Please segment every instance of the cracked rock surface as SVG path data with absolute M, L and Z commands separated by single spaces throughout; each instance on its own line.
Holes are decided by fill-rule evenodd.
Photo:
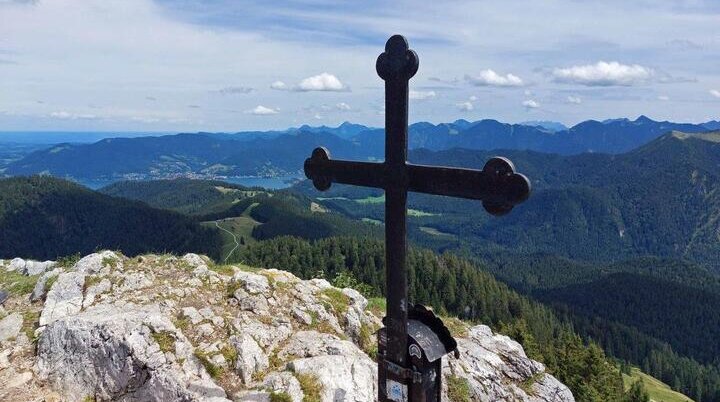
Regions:
M 336 289 L 323 279 L 302 280 L 289 273 L 275 269 L 258 269 L 240 265 L 216 266 L 207 257 L 191 254 L 183 256 L 151 255 L 129 258 L 115 252 L 105 251 L 87 255 L 70 266 L 19 259 L 0 261 L 0 274 L 25 275 L 31 283 L 26 294 L 10 294 L 0 309 L 0 401 L 188 401 L 211 402 L 287 400 L 302 402 L 306 397 L 327 401 L 367 402 L 375 400 L 377 376 L 374 354 L 375 332 L 382 325 L 377 315 L 368 310 L 368 300 L 353 289 Z M 444 372 L 467 382 L 472 401 L 574 402 L 569 389 L 545 372 L 544 365 L 527 358 L 520 344 L 481 325 L 468 328 L 458 341 L 461 359 L 443 358 Z

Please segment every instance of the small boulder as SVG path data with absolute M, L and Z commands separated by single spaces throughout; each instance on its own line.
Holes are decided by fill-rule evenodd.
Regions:
M 108 250 L 97 253 L 93 253 L 82 258 L 73 267 L 75 271 L 90 274 L 94 274 L 98 273 L 106 267 L 108 262 L 112 261 L 115 263 L 120 264 L 121 261 L 119 256 L 114 252 Z
M 265 370 L 269 367 L 269 359 L 257 342 L 249 334 L 243 334 L 234 336 L 229 339 L 230 344 L 234 347 L 237 353 L 237 358 L 235 367 L 243 381 L 247 385 L 252 383 L 253 375 L 257 372 Z
M 16 312 L 9 315 L 0 320 L 0 342 L 3 342 L 9 339 L 17 337 L 20 332 L 22 328 L 23 322 L 23 318 L 21 314 Z
M 45 326 L 60 318 L 77 313 L 81 310 L 83 299 L 83 290 L 85 278 L 85 274 L 80 272 L 67 272 L 59 275 L 57 280 L 47 294 L 44 307 L 40 317 L 40 326 Z
M 247 272 L 243 271 L 236 271 L 233 277 L 233 279 L 241 284 L 248 293 L 252 295 L 261 294 L 266 294 L 270 289 L 269 281 L 266 276 Z

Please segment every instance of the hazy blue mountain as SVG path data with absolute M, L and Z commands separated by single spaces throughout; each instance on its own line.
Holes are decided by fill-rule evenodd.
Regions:
M 229 135 L 224 136 L 212 134 L 182 134 L 154 137 L 104 139 L 92 144 L 60 144 L 44 150 L 33 152 L 21 160 L 10 163 L 5 170 L 8 175 L 25 175 L 43 173 L 64 177 L 82 178 L 115 177 L 134 175 L 153 177 L 163 177 L 186 174 L 229 175 L 233 176 L 248 175 L 275 175 L 301 171 L 304 160 L 316 146 L 329 146 L 336 157 L 363 159 L 366 155 L 359 145 L 325 132 L 310 132 L 301 131 L 291 134 L 285 134 L 270 138 L 262 137 L 238 140 Z
M 42 173 L 79 179 L 171 177 L 181 175 L 200 175 L 204 177 L 229 176 L 274 176 L 301 172 L 303 162 L 315 146 L 326 146 L 332 151 L 333 157 L 359 160 L 382 159 L 384 155 L 384 129 L 371 128 L 346 122 L 337 127 L 302 127 L 285 131 L 183 134 L 132 138 L 108 138 L 89 144 L 64 143 L 31 153 L 17 161 L 17 153 L 7 159 L 4 175 L 22 175 Z M 543 127 L 504 123 L 489 119 L 473 122 L 458 120 L 452 123 L 433 124 L 426 122 L 413 123 L 409 128 L 409 147 L 413 149 L 446 150 L 456 148 L 479 150 L 506 149 L 570 155 L 590 152 L 612 154 L 624 153 L 649 142 L 672 130 L 693 133 L 709 131 L 701 125 L 660 122 L 642 116 L 635 120 L 621 119 L 602 122 L 586 121 L 566 130 L 554 132 Z
M 635 120 L 623 119 L 607 120 L 603 122 L 588 120 L 570 128 L 557 131 L 541 126 L 523 124 L 509 124 L 490 119 L 470 123 L 463 121 L 435 125 L 427 122 L 415 123 L 409 126 L 409 145 L 410 149 L 425 148 L 432 150 L 442 150 L 456 148 L 487 150 L 500 149 L 528 150 L 569 155 L 590 152 L 614 154 L 623 153 L 638 147 L 666 133 L 674 130 L 691 133 L 708 131 L 707 127 L 701 125 L 654 121 L 643 115 Z M 370 153 L 381 154 L 384 144 L 384 129 L 375 129 L 362 132 L 353 139 L 359 143 Z
M 720 121 L 717 121 L 713 120 L 702 124 L 702 126 L 710 130 L 720 130 Z
M 524 125 L 536 127 L 540 127 L 548 131 L 553 132 L 563 131 L 568 129 L 568 127 L 561 123 L 552 121 L 526 121 L 519 124 Z

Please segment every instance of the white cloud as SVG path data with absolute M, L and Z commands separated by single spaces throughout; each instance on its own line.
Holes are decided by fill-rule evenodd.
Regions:
M 260 105 L 259 105 L 253 109 L 247 110 L 246 113 L 256 115 L 271 115 L 278 114 L 280 110 L 276 109 L 270 108 Z
M 63 119 L 78 120 L 78 119 L 91 120 L 98 119 L 98 116 L 91 114 L 81 114 L 73 113 L 65 111 L 58 111 L 50 113 L 50 117 L 59 119 Z
M 657 98 L 658 100 L 663 101 L 669 101 L 670 98 L 668 96 L 664 95 L 659 95 Z
M 575 104 L 580 104 L 582 103 L 582 99 L 579 97 L 570 95 L 566 98 L 568 103 Z
M 274 81 L 270 86 L 271 89 L 278 90 L 287 90 L 288 88 L 286 84 L 282 81 Z
M 409 99 L 412 100 L 426 100 L 431 99 L 436 97 L 436 95 L 435 91 L 418 91 L 410 90 L 409 93 Z
M 709 91 L 711 95 L 717 98 L 720 98 L 720 90 L 714 89 Z
M 254 89 L 250 87 L 241 86 L 231 87 L 226 87 L 219 90 L 219 93 L 223 95 L 227 95 L 248 94 L 254 92 Z
M 477 100 L 478 98 L 477 96 L 473 95 L 469 97 L 469 101 L 473 102 Z
M 344 102 L 341 102 L 335 105 L 338 110 L 344 111 L 348 111 L 352 109 L 351 108 L 348 104 Z
M 490 69 L 487 69 L 482 71 L 476 76 L 465 75 L 465 79 L 474 85 L 479 86 L 513 87 L 519 87 L 524 85 L 523 80 L 519 77 L 513 74 L 509 73 L 505 75 L 501 75 Z
M 474 109 L 474 105 L 471 102 L 467 101 L 465 102 L 461 102 L 456 104 L 456 105 L 460 111 L 468 112 L 473 110 Z
M 555 82 L 577 84 L 588 86 L 630 86 L 640 84 L 646 82 L 653 76 L 654 72 L 652 69 L 635 64 L 631 65 L 627 65 L 616 62 L 608 62 L 600 61 L 595 64 L 554 69 L 552 74 Z
M 530 109 L 535 109 L 540 107 L 540 104 L 534 100 L 530 99 L 531 100 L 526 100 L 522 102 L 522 104 L 525 108 Z
M 347 87 L 334 75 L 325 72 L 318 75 L 303 79 L 294 90 L 301 91 L 346 91 Z

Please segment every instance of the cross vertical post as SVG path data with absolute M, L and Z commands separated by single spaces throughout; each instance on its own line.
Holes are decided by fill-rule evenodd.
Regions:
M 385 188 L 386 282 L 387 311 L 386 315 L 387 341 L 386 361 L 406 368 L 408 311 L 408 289 L 406 269 L 406 224 L 407 176 L 405 168 L 407 160 L 408 138 L 408 103 L 409 79 L 416 73 L 419 66 L 419 60 L 414 51 L 410 50 L 406 38 L 396 34 L 387 41 L 385 52 L 378 57 L 376 65 L 377 74 L 385 81 L 385 165 L 387 166 L 388 178 Z M 389 371 L 379 361 L 381 374 L 386 374 L 390 380 L 404 384 L 403 378 L 394 378 L 393 371 Z M 380 384 L 380 400 L 385 400 L 385 384 Z
M 530 183 L 524 175 L 515 172 L 515 167 L 507 158 L 492 157 L 481 170 L 407 164 L 408 144 L 408 109 L 409 81 L 418 70 L 419 60 L 416 53 L 410 50 L 406 38 L 396 34 L 387 41 L 384 52 L 377 58 L 376 71 L 385 82 L 385 161 L 381 163 L 335 160 L 331 159 L 329 151 L 321 147 L 315 149 L 304 165 L 305 174 L 319 191 L 328 190 L 333 182 L 385 189 L 386 284 L 387 311 L 384 320 L 385 328 L 378 330 L 378 400 L 382 402 L 439 402 L 441 389 L 441 357 L 456 350 L 457 344 L 440 319 L 424 306 L 409 304 L 406 260 L 407 246 L 407 191 L 480 200 L 486 211 L 494 215 L 503 215 L 530 196 Z

